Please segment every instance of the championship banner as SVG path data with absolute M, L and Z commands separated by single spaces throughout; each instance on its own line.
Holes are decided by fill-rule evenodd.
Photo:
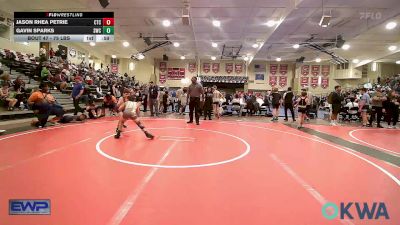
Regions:
M 312 65 L 311 70 L 312 75 L 316 76 L 320 74 L 320 65 Z
M 318 77 L 312 77 L 311 80 L 311 86 L 312 88 L 316 88 L 318 85 Z
M 210 72 L 210 63 L 203 63 L 203 72 L 207 73 Z
M 185 76 L 185 68 L 168 68 L 168 74 L 167 79 L 170 80 L 179 80 L 184 78 Z
M 212 66 L 212 70 L 214 73 L 218 73 L 220 68 L 220 64 L 218 63 L 213 63 Z
M 116 64 L 112 64 L 111 67 L 111 72 L 114 73 L 118 73 L 118 65 Z
M 309 78 L 310 77 L 301 77 L 300 80 L 300 85 L 303 87 L 308 86 Z
M 188 71 L 192 73 L 194 73 L 196 70 L 196 63 L 189 63 L 188 66 Z
M 329 78 L 322 78 L 321 81 L 321 87 L 325 89 L 328 87 L 329 87 Z
M 278 65 L 276 64 L 270 64 L 270 73 L 274 75 L 276 74 L 278 69 Z
M 281 87 L 285 87 L 287 84 L 287 77 L 285 76 L 280 76 L 279 79 L 279 84 Z
M 303 76 L 307 76 L 309 74 L 310 70 L 310 66 L 308 65 L 303 65 L 301 68 L 301 73 Z
M 235 64 L 235 72 L 239 74 L 242 73 L 243 69 L 243 64 L 241 63 L 239 64 Z
M 277 82 L 277 76 L 269 76 L 269 82 L 270 86 L 276 86 Z
M 160 72 L 164 73 L 167 69 L 167 63 L 165 62 L 160 62 L 159 68 Z
M 225 65 L 225 69 L 228 74 L 230 74 L 233 70 L 233 63 L 226 63 Z
M 287 74 L 288 69 L 288 65 L 286 64 L 280 64 L 279 66 L 279 70 L 280 74 L 285 75 Z
M 330 73 L 330 65 L 322 65 L 321 68 L 321 74 L 325 76 L 328 76 Z
M 159 82 L 162 84 L 166 82 L 166 74 L 165 73 L 161 73 L 160 71 L 159 76 Z

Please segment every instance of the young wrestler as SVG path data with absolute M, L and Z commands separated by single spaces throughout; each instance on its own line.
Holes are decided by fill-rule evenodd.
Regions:
M 128 101 L 126 101 L 119 107 L 119 111 L 123 113 L 122 114 L 118 123 L 118 125 L 115 136 L 113 136 L 117 139 L 120 138 L 123 126 L 124 126 L 125 121 L 129 120 L 130 119 L 134 121 L 138 126 L 143 131 L 147 138 L 152 139 L 154 139 L 154 135 L 153 135 L 147 131 L 140 120 L 138 116 L 139 112 L 140 102 L 137 102 L 136 99 L 135 92 L 128 97 Z

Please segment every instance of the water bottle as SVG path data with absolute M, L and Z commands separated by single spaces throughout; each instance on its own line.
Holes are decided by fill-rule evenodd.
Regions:
M 22 101 L 20 104 L 20 110 L 24 110 L 25 106 L 24 108 L 24 103 Z

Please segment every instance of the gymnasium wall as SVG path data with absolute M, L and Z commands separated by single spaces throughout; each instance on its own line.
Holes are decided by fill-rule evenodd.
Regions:
M 36 56 L 40 55 L 39 54 L 39 43 L 37 42 L 28 43 L 28 45 L 25 45 L 21 43 L 13 41 L 13 36 L 11 33 L 11 38 L 10 40 L 3 38 L 0 37 L 0 48 L 4 49 L 8 49 L 25 53 L 29 54 L 33 54 Z

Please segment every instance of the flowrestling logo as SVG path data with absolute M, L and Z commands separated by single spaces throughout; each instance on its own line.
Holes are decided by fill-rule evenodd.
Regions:
M 339 216 L 340 219 L 348 219 L 352 220 L 353 218 L 364 220 L 366 219 L 371 220 L 386 219 L 386 220 L 390 219 L 385 203 L 381 202 L 374 202 L 371 204 L 364 202 L 363 203 L 357 202 L 346 202 L 348 203 L 340 202 L 340 208 L 337 204 L 330 202 L 327 203 L 322 206 L 322 213 L 325 218 L 329 220 L 335 219 Z
M 43 200 L 35 200 L 29 199 L 31 200 L 14 199 L 10 199 L 9 202 L 9 215 L 50 215 L 50 200 L 47 199 Z

